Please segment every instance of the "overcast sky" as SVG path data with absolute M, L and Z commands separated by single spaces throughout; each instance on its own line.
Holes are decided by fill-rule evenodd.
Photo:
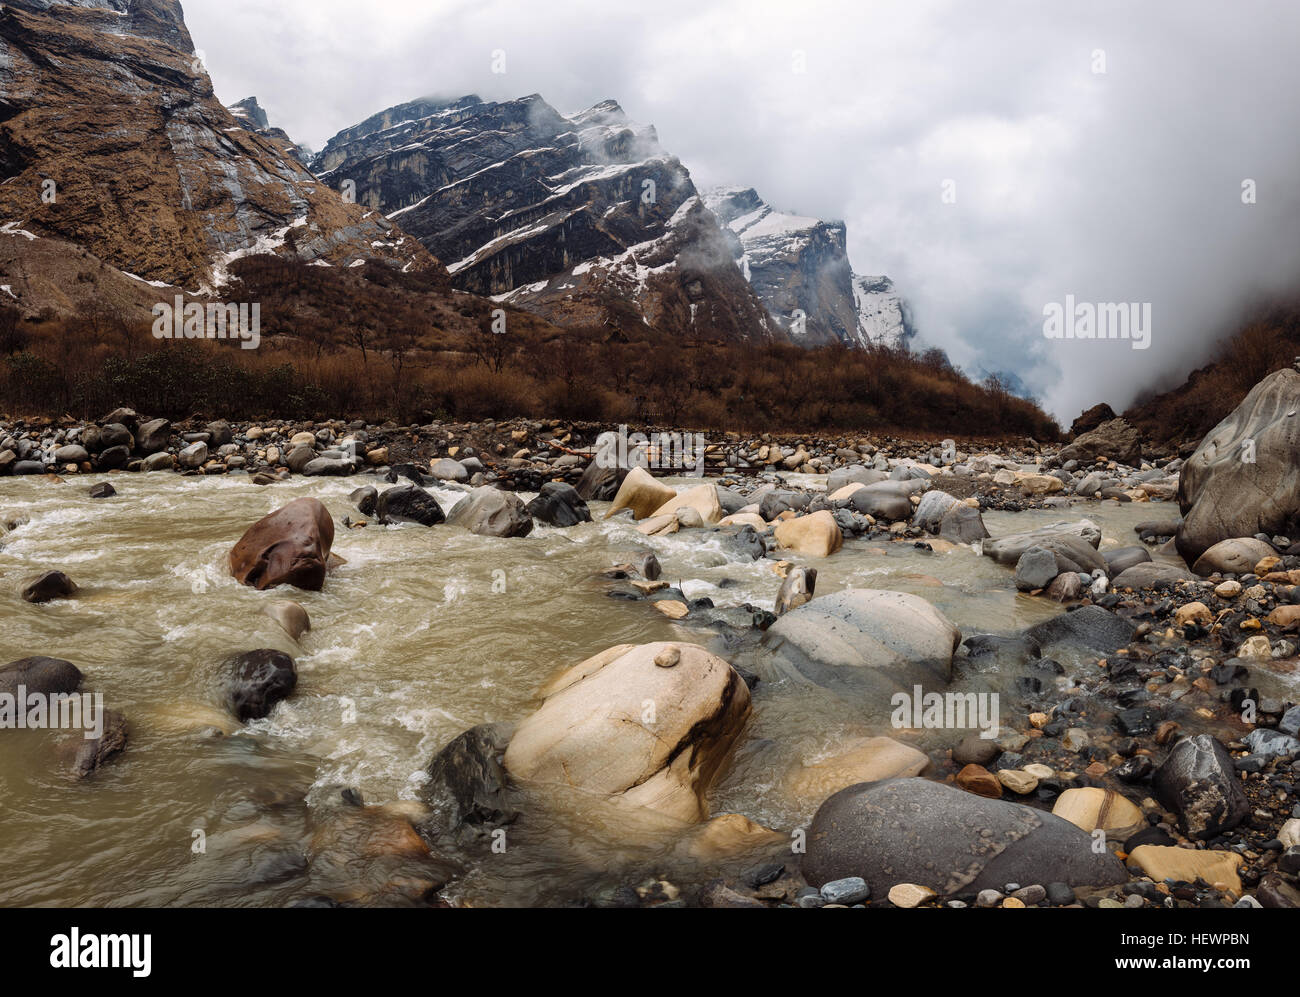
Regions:
M 846 220 L 855 271 L 890 275 L 911 304 L 921 337 L 968 370 L 1013 370 L 1066 423 L 1084 407 L 1104 399 L 1120 410 L 1144 387 L 1180 378 L 1205 358 L 1249 296 L 1300 285 L 1300 205 L 1295 178 L 1300 159 L 1300 3 L 1188 0 L 801 2 L 758 0 L 657 0 L 653 3 L 504 0 L 185 0 L 187 22 L 224 102 L 257 95 L 274 123 L 317 150 L 335 132 L 393 104 L 428 95 L 508 98 L 538 92 L 562 112 L 614 97 L 634 119 L 655 124 L 664 148 L 680 157 L 700 184 L 750 184 L 779 209 Z M 1135 351 L 1127 341 L 1052 341 L 1043 336 L 1043 307 L 1071 293 L 1077 301 L 1151 303 L 1151 346 Z M 1242 183 L 1255 181 L 1256 204 L 1243 204 Z

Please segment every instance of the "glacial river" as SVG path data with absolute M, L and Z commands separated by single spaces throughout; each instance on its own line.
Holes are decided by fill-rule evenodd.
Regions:
M 673 623 L 647 604 L 611 598 L 604 572 L 638 549 L 653 549 L 663 565 L 663 579 L 725 607 L 747 603 L 771 609 L 779 584 L 772 560 L 730 561 L 720 540 L 701 531 L 645 539 L 624 519 L 602 522 L 605 504 L 592 504 L 596 522 L 567 530 L 539 527 L 526 539 L 485 539 L 449 526 L 338 527 L 334 551 L 344 559 L 320 593 L 252 590 L 228 577 L 225 554 L 250 524 L 296 496 L 317 496 L 337 519 L 359 518 L 348 492 L 374 479 L 296 479 L 262 489 L 245 477 L 191 478 L 152 474 L 73 478 L 65 483 L 11 478 L 0 484 L 0 556 L 0 663 L 38 654 L 69 659 L 132 727 L 127 751 L 85 782 L 71 779 L 51 733 L 0 731 L 0 905 L 280 905 L 320 893 L 377 904 L 418 890 L 422 865 L 413 858 L 403 818 L 417 813 L 426 764 L 442 745 L 476 723 L 519 721 L 535 708 L 534 692 L 549 675 L 619 642 L 698 641 L 728 656 L 718 632 L 690 618 Z M 614 824 L 579 801 L 551 801 L 514 824 L 504 853 L 473 850 L 452 857 L 463 871 L 443 895 L 465 905 L 575 903 L 614 885 L 664 877 L 687 882 L 717 875 L 716 863 L 692 858 L 680 830 Z M 711 798 L 713 813 L 737 812 L 786 834 L 816 807 L 785 795 L 781 774 L 793 765 L 823 757 L 848 738 L 889 731 L 885 704 L 856 703 L 764 670 L 761 654 L 749 647 L 742 662 L 763 678 L 754 694 L 754 716 L 734 765 Z M 898 589 L 929 599 L 966 632 L 1012 631 L 1060 612 L 1060 606 L 1016 593 L 1012 572 L 964 547 L 938 553 L 864 539 L 819 564 L 818 595 L 846 586 Z M 277 647 L 296 658 L 298 689 L 267 718 L 240 728 L 222 708 L 218 667 L 232 652 Z M 1060 510 L 986 514 L 993 535 L 1086 515 L 1103 528 L 1103 546 L 1135 544 L 1133 523 L 1176 514 L 1171 505 L 1105 503 Z M 18 599 L 18 590 L 30 574 L 63 569 L 81 586 L 76 598 L 36 607 Z M 308 610 L 314 628 L 297 644 L 260 610 L 277 598 L 294 598 Z M 358 789 L 373 820 L 339 803 L 342 788 Z M 87 487 L 111 479 L 120 495 L 91 501 Z M 457 493 L 436 491 L 446 508 Z

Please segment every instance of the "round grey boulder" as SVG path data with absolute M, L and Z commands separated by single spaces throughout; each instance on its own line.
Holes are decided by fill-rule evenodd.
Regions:
M 869 589 L 844 589 L 809 601 L 780 617 L 766 633 L 762 644 L 776 657 L 813 682 L 826 686 L 868 684 L 910 689 L 914 685 L 945 685 L 951 678 L 952 658 L 961 641 L 961 632 L 946 616 L 925 600 L 909 593 Z
M 903 778 L 853 785 L 829 797 L 819 808 L 809 830 L 801 871 L 812 887 L 855 875 L 866 881 L 874 896 L 884 896 L 895 884 L 912 883 L 933 889 L 941 896 L 975 893 L 985 889 L 1003 890 L 1007 883 L 1063 882 L 1075 887 L 1116 885 L 1130 878 L 1120 861 L 1109 852 L 1095 853 L 1090 835 L 1073 824 L 1051 814 L 1019 804 L 977 796 L 946 785 L 918 778 Z

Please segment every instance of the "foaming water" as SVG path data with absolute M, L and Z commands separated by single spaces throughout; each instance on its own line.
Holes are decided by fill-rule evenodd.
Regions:
M 440 747 L 475 723 L 519 721 L 536 707 L 535 691 L 549 675 L 615 644 L 695 640 L 731 657 L 721 634 L 693 617 L 674 623 L 644 603 L 611 598 L 607 569 L 651 549 L 663 564 L 663 579 L 720 608 L 772 607 L 780 583 L 773 560 L 737 561 L 724 537 L 699 530 L 649 539 L 595 505 L 596 522 L 565 530 L 540 527 L 524 539 L 486 539 L 452 527 L 342 527 L 351 490 L 374 479 L 296 479 L 261 489 L 243 476 L 198 479 L 156 474 L 75 478 L 62 484 L 11 477 L 0 484 L 0 520 L 19 524 L 0 538 L 0 663 L 35 654 L 67 658 L 132 726 L 127 751 L 84 784 L 67 777 L 55 733 L 0 733 L 0 904 L 150 904 L 279 905 L 319 891 L 389 899 L 406 872 L 342 849 L 357 833 L 339 814 L 339 789 L 358 789 L 367 804 L 403 806 L 420 799 L 428 761 Z M 719 864 L 692 855 L 690 829 L 656 826 L 637 829 L 581 801 L 540 801 L 513 827 L 505 855 L 462 854 L 450 896 L 466 904 L 576 902 L 605 886 L 658 875 L 712 878 Z M 770 827 L 787 830 L 808 817 L 808 804 L 785 797 L 781 775 L 789 766 L 828 755 L 847 739 L 882 732 L 880 704 L 865 704 L 762 670 L 751 727 L 712 803 L 715 813 L 736 811 Z M 1060 607 L 1016 593 L 1010 572 L 966 547 L 930 553 L 907 545 L 858 540 L 817 566 L 819 595 L 854 585 L 910 591 L 934 603 L 965 631 L 1011 631 L 1057 613 Z M 344 559 L 319 593 L 246 588 L 228 576 L 225 554 L 250 524 L 299 495 L 319 497 L 337 520 L 335 552 Z M 220 665 L 232 653 L 262 647 L 284 650 L 298 662 L 299 687 L 270 717 L 240 727 L 222 708 Z M 1103 527 L 1106 546 L 1134 543 L 1132 525 L 1169 507 L 1107 504 L 985 517 L 994 535 L 1085 515 Z M 15 592 L 29 575 L 65 569 L 81 587 L 76 599 L 32 607 Z M 313 627 L 297 644 L 262 611 L 284 597 L 301 602 Z M 91 501 L 86 489 L 97 480 L 112 480 L 119 496 Z M 463 493 L 438 488 L 438 500 L 448 509 Z

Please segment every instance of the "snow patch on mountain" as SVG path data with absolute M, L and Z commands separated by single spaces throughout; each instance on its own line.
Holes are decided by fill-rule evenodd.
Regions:
M 704 191 L 704 202 L 733 237 L 736 264 L 774 316 L 795 340 L 814 345 L 838 340 L 858 347 L 902 345 L 910 334 L 905 315 L 905 305 L 888 278 L 855 274 L 848 261 L 844 223 L 777 211 L 749 187 L 723 186 Z

